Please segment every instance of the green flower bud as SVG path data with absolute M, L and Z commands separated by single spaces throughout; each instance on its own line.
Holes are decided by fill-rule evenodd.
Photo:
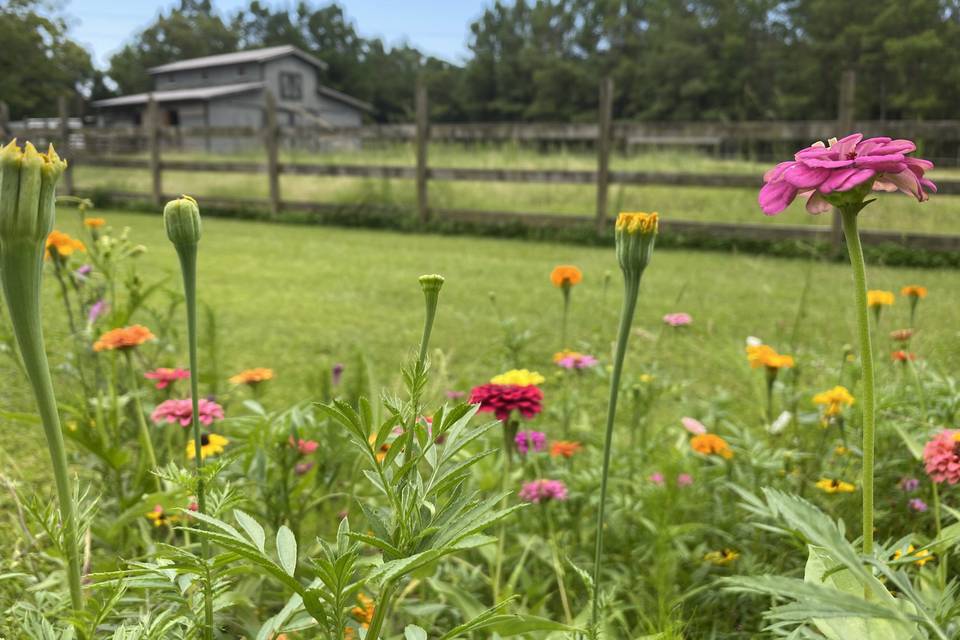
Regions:
M 422 369 L 425 363 L 426 356 L 429 340 L 437 309 L 440 289 L 446 280 L 440 275 L 433 274 L 420 276 L 419 281 L 425 297 L 425 317 L 423 334 L 421 340 L 418 360 L 419 366 Z
M 419 277 L 420 284 L 425 294 L 430 293 L 438 293 L 445 281 L 444 277 L 436 274 L 430 275 L 423 275 Z
M 626 276 L 639 276 L 649 263 L 652 256 L 655 239 L 658 232 L 658 216 L 657 212 L 649 213 L 635 212 L 633 213 L 620 213 L 616 222 L 615 229 L 616 251 L 621 268 Z
M 31 142 L 27 142 L 22 151 L 14 140 L 0 150 L 0 243 L 8 245 L 17 241 L 27 241 L 31 244 L 43 243 L 53 227 L 55 211 L 55 192 L 56 184 L 68 164 L 58 156 L 51 144 L 46 153 L 39 153 Z
M 176 246 L 198 244 L 201 237 L 201 219 L 198 204 L 192 197 L 183 194 L 181 198 L 168 202 L 165 207 L 163 212 L 166 231 L 169 239 Z

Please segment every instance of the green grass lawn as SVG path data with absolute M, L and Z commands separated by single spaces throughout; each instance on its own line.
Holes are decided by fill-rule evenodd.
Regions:
M 566 185 L 481 182 L 430 182 L 429 199 L 432 207 L 485 210 L 592 215 L 597 193 L 592 185 Z M 763 218 L 756 203 L 757 189 L 653 186 L 614 186 L 610 187 L 609 210 L 612 216 L 620 209 L 655 210 L 674 219 L 728 222 L 760 222 Z M 281 175 L 281 194 L 285 200 L 349 204 L 370 204 L 391 205 L 413 210 L 416 200 L 414 181 L 390 179 L 339 178 Z M 592 153 L 561 148 L 543 152 L 513 145 L 465 147 L 458 145 L 439 144 L 431 146 L 430 166 L 442 167 L 520 168 L 535 169 L 595 169 L 596 159 Z M 901 194 L 882 194 L 863 219 L 863 228 L 932 233 L 960 233 L 960 196 L 937 196 L 921 207 Z M 610 164 L 616 170 L 738 174 L 756 176 L 759 187 L 763 172 L 773 164 L 730 159 L 719 159 L 691 152 L 664 151 L 614 155 Z M 187 192 L 198 196 L 264 198 L 268 196 L 267 175 L 171 171 L 163 173 L 166 192 Z M 315 154 L 284 152 L 282 162 L 406 165 L 414 166 L 413 146 L 399 144 Z M 76 169 L 76 185 L 83 189 L 101 189 L 149 193 L 151 186 L 147 170 L 84 167 L 81 160 Z M 801 203 L 795 203 L 786 214 L 771 218 L 773 224 L 830 224 L 830 216 L 807 216 Z M 263 154 L 250 152 L 227 156 L 169 153 L 166 159 L 221 159 L 263 161 Z M 934 171 L 933 179 L 958 176 L 957 170 Z
M 447 276 L 432 344 L 445 353 L 439 388 L 466 390 L 508 367 L 502 355 L 500 326 L 487 295 L 495 292 L 501 312 L 532 336 L 522 365 L 550 373 L 552 353 L 558 350 L 561 294 L 549 284 L 549 272 L 557 263 L 573 263 L 584 269 L 584 282 L 573 290 L 570 347 L 593 353 L 607 363 L 619 308 L 620 276 L 612 249 L 557 244 L 285 225 L 207 218 L 200 253 L 199 282 L 201 301 L 216 308 L 223 378 L 246 367 L 272 367 L 277 375 L 265 397 L 274 407 L 309 397 L 311 377 L 338 361 L 349 364 L 357 351 L 369 358 L 377 384 L 398 385 L 398 369 L 418 343 L 423 309 L 417 277 L 428 272 Z M 743 353 L 744 338 L 756 334 L 783 351 L 795 353 L 809 388 L 833 386 L 830 370 L 839 359 L 844 344 L 854 342 L 849 268 L 845 265 L 711 252 L 658 251 L 645 277 L 628 368 L 631 379 L 650 369 L 688 389 L 687 397 L 705 398 L 718 393 L 730 394 L 736 402 L 755 407 L 762 396 L 761 375 L 748 369 Z M 930 287 L 930 297 L 922 303 L 915 349 L 939 369 L 950 371 L 960 365 L 960 333 L 955 321 L 959 273 L 871 267 L 870 287 L 896 290 L 915 282 Z M 97 211 L 117 230 L 129 226 L 132 240 L 145 244 L 149 251 L 137 260 L 145 281 L 164 279 L 171 290 L 180 291 L 175 252 L 165 236 L 159 213 L 135 214 Z M 0 458 L 14 477 L 32 477 L 45 468 L 39 428 L 6 422 Z M 48 277 L 44 310 L 52 363 L 61 363 L 60 347 L 67 338 L 53 279 Z M 0 408 L 31 410 L 24 382 L 7 357 L 0 361 L 4 389 Z M 878 350 L 883 355 L 890 345 L 885 333 L 906 323 L 908 304 L 900 298 L 882 319 Z M 663 313 L 683 310 L 696 319 L 689 329 L 661 333 Z M 81 235 L 75 211 L 63 210 L 57 228 Z M 659 419 L 671 421 L 690 408 L 666 404 Z M 881 355 L 881 378 L 900 375 Z M 809 277 L 808 300 L 798 321 L 801 293 Z M 592 425 L 599 430 L 603 416 L 599 408 Z M 605 295 L 603 283 L 607 272 L 613 277 Z M 183 352 L 171 360 L 185 364 Z

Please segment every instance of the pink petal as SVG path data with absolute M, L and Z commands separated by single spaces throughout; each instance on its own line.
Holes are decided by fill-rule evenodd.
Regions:
M 814 191 L 807 200 L 806 209 L 808 213 L 816 215 L 831 211 L 831 204 L 818 192 Z
M 830 171 L 826 169 L 810 167 L 802 163 L 797 163 L 783 172 L 783 179 L 799 189 L 804 189 L 816 187 L 830 176 Z
M 916 174 L 909 170 L 905 170 L 895 174 L 884 174 L 885 180 L 893 184 L 904 193 L 914 196 L 919 201 L 925 201 L 928 197 L 921 187 L 919 179 Z
M 763 212 L 767 215 L 775 215 L 783 211 L 795 199 L 798 190 L 792 185 L 785 181 L 781 180 L 775 182 L 771 182 L 764 185 L 759 192 L 758 201 Z
M 873 177 L 877 173 L 869 169 L 855 169 L 851 168 L 833 172 L 830 178 L 819 187 L 820 192 L 826 194 L 835 191 L 848 191 Z
M 789 161 L 779 163 L 774 167 L 766 172 L 763 178 L 765 183 L 767 182 L 771 182 L 780 178 L 784 172 L 790 167 L 796 164 L 795 162 Z

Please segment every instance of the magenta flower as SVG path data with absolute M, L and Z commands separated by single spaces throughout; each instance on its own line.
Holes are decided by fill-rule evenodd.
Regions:
M 677 476 L 676 482 L 678 487 L 687 487 L 692 485 L 694 481 L 692 476 L 687 473 L 682 473 Z
M 344 369 L 344 365 L 341 363 L 337 363 L 333 365 L 331 370 L 332 378 L 332 383 L 335 387 L 340 383 Z
M 143 374 L 145 378 L 155 381 L 155 388 L 159 390 L 165 389 L 177 380 L 190 378 L 190 371 L 179 368 L 165 368 L 161 367 Z
M 171 399 L 163 402 L 156 407 L 151 415 L 152 420 L 159 425 L 165 422 L 170 423 L 176 422 L 185 427 L 190 426 L 192 419 L 192 404 L 190 399 Z M 224 413 L 222 407 L 215 402 L 205 398 L 199 400 L 198 406 L 199 410 L 199 422 L 207 427 L 215 420 L 224 419 Z
M 927 474 L 937 483 L 946 482 L 953 485 L 960 481 L 960 431 L 952 430 L 943 430 L 926 443 L 923 454 Z
M 699 421 L 691 417 L 682 417 L 681 422 L 686 430 L 693 435 L 702 435 L 707 433 L 707 428 Z
M 85 280 L 89 276 L 93 269 L 92 265 L 88 264 L 84 264 L 78 268 L 74 271 L 74 275 L 80 280 Z
M 905 477 L 900 480 L 898 484 L 899 488 L 904 492 L 909 493 L 915 491 L 919 486 L 919 480 L 915 478 L 911 478 Z
M 908 507 L 912 510 L 916 512 L 923 512 L 927 511 L 928 507 L 924 501 L 919 498 L 913 498 L 908 501 Z
M 100 299 L 91 306 L 88 312 L 88 324 L 93 325 L 99 317 L 103 315 L 107 310 L 107 305 L 106 300 Z
M 598 361 L 594 356 L 575 352 L 563 352 L 557 355 L 561 357 L 555 357 L 555 363 L 561 367 L 570 370 L 579 370 L 593 367 L 597 365 Z
M 295 443 L 292 434 L 288 440 L 291 447 L 297 448 L 300 455 L 308 455 L 314 453 L 320 444 L 316 441 L 300 439 Z
M 539 479 L 528 483 L 524 484 L 518 495 L 523 501 L 537 504 L 553 500 L 562 501 L 566 500 L 568 496 L 568 491 L 566 486 L 561 480 Z
M 886 137 L 864 139 L 862 134 L 856 133 L 837 140 L 831 139 L 828 146 L 820 142 L 796 153 L 793 161 L 782 162 L 764 175 L 764 185 L 759 194 L 759 204 L 766 215 L 774 215 L 786 209 L 798 195 L 810 195 L 805 207 L 810 214 L 818 214 L 830 210 L 831 204 L 827 198 L 833 193 L 849 191 L 864 184 L 872 184 L 873 190 L 892 191 L 899 190 L 915 197 L 922 202 L 928 199 L 927 191 L 936 192 L 936 185 L 923 175 L 934 166 L 927 160 L 905 156 L 917 148 L 910 140 L 896 140 Z
M 676 312 L 674 313 L 670 313 L 663 316 L 663 322 L 672 327 L 678 327 L 687 326 L 692 323 L 692 317 L 690 314 L 683 312 Z
M 654 472 L 647 478 L 650 482 L 658 486 L 662 486 L 665 481 L 663 474 L 659 472 Z
M 516 447 L 520 454 L 525 455 L 532 449 L 536 453 L 544 450 L 546 445 L 546 435 L 542 432 L 530 430 L 531 431 L 521 431 L 516 434 L 515 439 Z

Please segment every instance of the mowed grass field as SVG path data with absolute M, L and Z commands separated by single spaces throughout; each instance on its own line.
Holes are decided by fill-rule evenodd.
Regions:
M 592 185 L 448 181 L 430 181 L 429 200 L 432 207 L 519 212 L 593 215 L 597 193 Z M 676 219 L 725 222 L 757 223 L 763 219 L 756 202 L 757 189 L 701 187 L 633 186 L 612 184 L 609 195 L 610 216 L 625 208 L 657 210 Z M 432 167 L 595 170 L 597 157 L 590 151 L 556 147 L 542 152 L 514 145 L 475 145 L 431 144 L 429 162 Z M 281 175 L 281 193 L 284 200 L 348 204 L 390 205 L 413 210 L 416 202 L 415 184 L 410 180 Z M 920 207 L 900 194 L 881 194 L 862 223 L 865 228 L 921 233 L 960 233 L 960 196 L 938 196 Z M 755 176 L 759 189 L 763 173 L 775 163 L 715 158 L 691 151 L 661 151 L 612 155 L 612 170 L 729 174 Z M 264 198 L 269 194 L 266 174 L 167 171 L 163 176 L 165 192 L 184 191 L 198 196 Z M 415 166 L 414 147 L 408 144 L 378 145 L 361 149 L 313 153 L 283 151 L 281 162 L 332 164 Z M 81 160 L 76 167 L 77 188 L 150 193 L 151 186 L 148 170 L 84 167 Z M 783 214 L 770 219 L 771 224 L 799 224 L 830 225 L 830 215 L 809 216 L 799 201 Z M 225 160 L 265 162 L 262 152 L 223 155 L 164 153 L 167 160 Z M 957 169 L 943 169 L 932 172 L 933 180 L 960 177 Z
M 488 295 L 494 293 L 501 315 L 515 319 L 516 328 L 531 335 L 520 365 L 552 374 L 551 354 L 560 349 L 561 293 L 549 283 L 549 273 L 558 262 L 579 265 L 585 278 L 572 292 L 569 347 L 591 352 L 607 364 L 619 311 L 621 280 L 613 249 L 570 245 L 275 224 L 207 218 L 200 250 L 199 290 L 201 302 L 216 309 L 221 379 L 247 367 L 271 367 L 277 372 L 263 400 L 272 409 L 312 397 L 312 379 L 335 362 L 345 362 L 349 372 L 357 352 L 368 358 L 376 385 L 399 387 L 399 369 L 417 347 L 424 305 L 416 277 L 427 272 L 446 276 L 432 342 L 444 355 L 435 359 L 435 401 L 443 401 L 441 389 L 466 390 L 509 367 L 501 349 L 503 332 Z M 832 386 L 845 344 L 854 342 L 851 281 L 847 264 L 715 253 L 659 250 L 644 279 L 627 368 L 627 384 L 649 371 L 673 385 L 656 414 L 656 427 L 666 428 L 707 398 L 726 397 L 746 415 L 763 405 L 763 375 L 748 368 L 743 351 L 745 337 L 752 334 L 797 357 L 803 388 L 818 390 Z M 936 371 L 955 372 L 960 364 L 960 328 L 956 320 L 960 272 L 870 267 L 870 287 L 898 291 L 903 284 L 925 284 L 931 293 L 921 306 L 914 348 Z M 137 213 L 98 211 L 117 232 L 128 226 L 131 239 L 149 248 L 138 260 L 139 272 L 147 283 L 162 279 L 174 296 L 181 291 L 176 256 L 164 233 L 160 211 Z M 6 474 L 46 492 L 47 459 L 39 426 L 1 419 L 0 461 Z M 47 277 L 44 309 L 51 363 L 61 365 L 68 338 L 54 279 Z M 888 361 L 888 331 L 905 325 L 909 306 L 899 295 L 895 306 L 885 311 L 878 336 L 880 385 L 901 379 L 902 371 Z M 31 400 L 21 375 L 7 356 L 0 360 L 0 410 L 33 411 Z M 604 401 L 600 393 L 580 425 L 585 440 L 600 442 Z M 682 330 L 664 329 L 660 317 L 675 310 L 693 314 L 694 325 Z M 83 237 L 75 210 L 61 210 L 56 228 Z M 184 345 L 163 364 L 186 364 Z M 541 427 L 550 432 L 556 413 L 540 418 Z M 549 380 L 545 388 L 548 409 L 552 392 Z M 609 289 L 604 290 L 605 273 L 611 274 Z

